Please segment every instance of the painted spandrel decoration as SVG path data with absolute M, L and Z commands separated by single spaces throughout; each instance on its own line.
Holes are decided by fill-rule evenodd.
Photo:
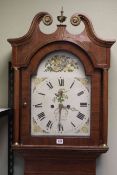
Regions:
M 65 135 L 65 136 L 69 135 L 74 136 L 90 136 L 90 110 L 91 84 L 90 77 L 86 76 L 85 73 L 84 68 L 79 58 L 72 54 L 64 51 L 56 51 L 46 56 L 39 66 L 38 70 L 36 75 L 32 77 L 31 82 L 31 135 L 35 136 L 46 135 Z

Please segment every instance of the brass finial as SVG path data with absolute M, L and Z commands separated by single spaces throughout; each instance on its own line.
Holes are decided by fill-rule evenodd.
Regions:
M 53 20 L 51 16 L 48 14 L 49 15 L 45 15 L 42 20 L 44 24 L 48 26 L 52 24 Z
M 76 15 L 73 15 L 70 20 L 71 24 L 74 26 L 78 26 L 79 25 L 81 21 L 80 16 Z
M 65 21 L 67 17 L 65 16 L 63 16 L 64 11 L 63 10 L 63 6 L 61 9 L 61 15 L 59 16 L 57 16 L 57 18 L 61 25 L 63 22 L 65 22 Z

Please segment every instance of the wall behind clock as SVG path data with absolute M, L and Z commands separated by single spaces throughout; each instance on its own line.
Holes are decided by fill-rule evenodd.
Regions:
M 105 39 L 117 39 L 117 1 L 115 0 L 83 0 L 23 0 L 0 0 L 0 107 L 3 107 L 7 106 L 8 95 L 7 90 L 8 92 L 8 62 L 11 58 L 11 47 L 7 42 L 7 38 L 13 38 L 23 36 L 28 30 L 32 20 L 35 15 L 36 14 L 41 11 L 46 11 L 50 13 L 55 18 L 60 14 L 61 6 L 65 7 L 64 8 L 65 14 L 68 18 L 67 24 L 69 21 L 69 17 L 76 12 L 84 13 L 88 15 L 92 21 L 96 32 L 99 36 Z M 117 164 L 116 166 L 117 158 L 117 135 L 116 137 L 117 129 L 117 116 L 116 118 L 117 110 L 117 57 L 116 59 L 117 51 L 117 43 L 112 47 L 111 56 L 111 65 L 109 79 L 109 125 L 108 144 L 110 148 L 107 154 L 101 156 L 97 161 L 97 175 L 105 175 L 116 174 L 117 170 Z M 0 126 L 0 142 L 0 155 L 2 151 L 2 156 L 0 156 L 0 175 L 7 175 L 7 168 L 6 170 L 7 162 L 7 119 L 3 120 L 0 120 L 4 125 L 4 129 L 2 123 Z M 23 175 L 23 163 L 21 159 L 16 156 L 15 159 L 15 175 Z M 43 28 L 45 32 L 51 32 L 56 30 L 55 24 L 56 20 L 52 27 L 47 28 Z M 72 26 L 69 27 L 70 32 L 75 33 L 79 32 L 79 29 Z M 80 29 L 84 26 L 81 26 L 80 28 Z

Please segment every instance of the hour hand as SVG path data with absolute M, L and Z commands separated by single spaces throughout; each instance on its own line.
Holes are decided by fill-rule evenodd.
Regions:
M 63 131 L 63 126 L 59 121 L 58 125 L 58 129 L 59 131 Z
M 73 111 L 80 111 L 74 107 L 72 107 L 69 105 L 65 106 L 63 106 L 63 109 L 69 109 Z
M 69 108 L 70 110 L 75 111 L 80 111 L 74 107 L 71 108 Z

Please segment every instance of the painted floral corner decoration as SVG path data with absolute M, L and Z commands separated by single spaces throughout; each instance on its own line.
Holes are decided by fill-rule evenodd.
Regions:
M 88 91 L 89 91 L 89 81 L 91 81 L 87 78 L 81 78 L 75 77 L 76 80 L 80 82 L 85 86 Z
M 38 77 L 35 77 L 32 79 L 34 86 L 35 84 L 35 86 L 40 84 L 48 78 L 44 77 L 42 78 Z
M 32 128 L 33 126 L 33 132 L 36 132 L 34 133 L 38 132 L 42 132 L 42 130 L 37 124 L 37 123 L 33 117 L 33 123 Z
M 47 79 L 46 77 L 40 78 L 41 77 L 36 77 L 32 79 L 32 81 L 34 85 L 33 90 L 33 94 L 36 89 L 36 86 L 40 85 L 41 83 Z
M 80 132 L 85 133 L 83 134 L 88 133 L 89 133 L 89 127 L 90 123 L 89 118 L 87 121 L 80 130 Z
M 77 60 L 73 59 L 72 59 L 69 57 L 63 56 L 65 55 L 59 56 L 61 55 L 56 55 L 54 56 L 48 60 L 46 64 L 45 65 L 45 72 L 62 72 L 60 71 L 67 72 L 72 72 L 76 69 L 78 69 L 78 65 Z
M 33 117 L 33 125 L 32 123 L 33 130 L 32 128 L 33 132 L 34 133 L 38 133 L 36 134 L 41 133 L 47 133 L 47 131 L 43 130 L 37 123 L 35 119 Z

